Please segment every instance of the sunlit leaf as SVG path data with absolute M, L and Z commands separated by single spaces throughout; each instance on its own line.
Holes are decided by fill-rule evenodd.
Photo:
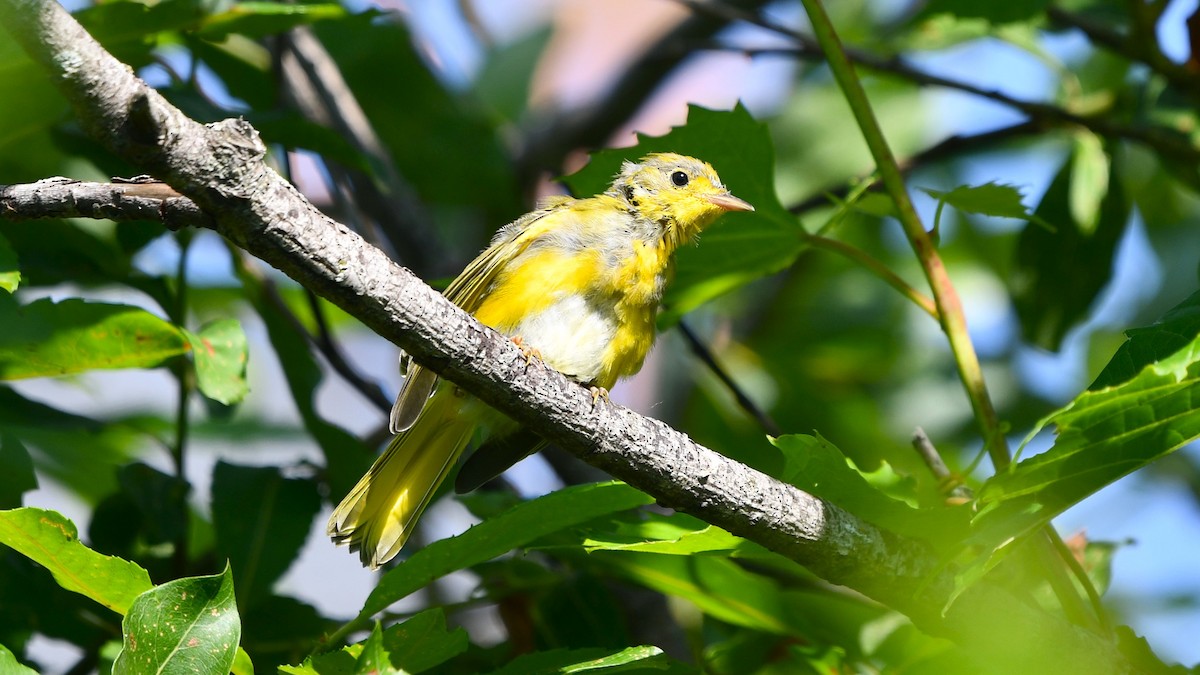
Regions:
M 157 366 L 166 359 L 186 353 L 189 349 L 188 342 L 180 329 L 144 310 L 131 306 L 87 302 L 77 299 L 69 299 L 56 303 L 49 299 L 37 300 L 24 306 L 0 297 L 0 319 L 6 327 L 0 334 L 0 379 L 17 379 L 72 374 L 98 369 L 115 369 Z
M 248 343 L 240 323 L 234 319 L 224 319 L 211 322 L 202 327 L 199 333 L 185 332 L 191 346 L 196 370 L 198 387 L 205 396 L 226 405 L 232 405 L 241 401 L 248 392 L 246 369 L 248 357 Z
M 21 508 L 0 512 L 0 542 L 23 554 L 49 570 L 63 589 L 79 593 L 116 612 L 124 614 L 138 595 L 152 588 L 147 571 L 134 563 L 92 551 L 81 543 L 74 524 L 57 512 L 34 508 Z
M 672 596 L 690 601 L 706 613 L 725 622 L 777 634 L 796 634 L 802 630 L 787 609 L 781 587 L 766 577 L 750 573 L 730 560 L 717 557 L 689 556 L 600 551 L 589 554 L 588 561 L 603 568 L 605 574 Z
M 254 665 L 248 653 L 240 647 L 236 651 L 234 662 L 231 667 L 232 675 L 254 675 Z
M 619 522 L 601 531 L 590 532 L 582 542 L 583 549 L 588 551 L 615 550 L 676 555 L 711 554 L 734 555 L 761 555 L 767 553 L 762 547 L 688 515 L 679 512 L 668 516 L 650 514 L 634 522 Z
M 1072 157 L 1072 177 L 1070 185 L 1068 202 L 1073 221 L 1079 224 L 1081 232 L 1087 235 L 1093 234 L 1098 224 L 1104 199 L 1107 194 L 1110 183 L 1110 160 L 1104 149 L 1102 139 L 1089 132 L 1079 132 L 1074 135 L 1074 151 Z
M 436 607 L 421 612 L 402 622 L 391 626 L 383 631 L 381 645 L 389 657 L 389 668 L 397 668 L 404 672 L 417 673 L 431 669 L 468 650 L 469 642 L 466 631 L 461 626 L 447 631 L 444 609 Z M 340 650 L 307 658 L 301 665 L 282 665 L 279 671 L 293 675 L 347 675 L 356 672 L 356 663 L 361 660 L 366 646 L 362 643 L 345 646 Z
M 1089 390 L 1097 390 L 1117 385 L 1132 379 L 1148 365 L 1164 359 L 1194 341 L 1200 333 L 1200 290 L 1170 310 L 1151 326 L 1131 329 L 1125 332 L 1129 339 L 1121 345 L 1093 383 L 1089 386 Z
M 468 633 L 460 626 L 448 630 L 444 610 L 438 606 L 417 614 L 401 623 L 391 626 L 383 632 L 383 642 L 394 665 L 408 672 L 421 672 L 434 667 L 465 651 L 469 645 Z
M 543 651 L 520 656 L 499 670 L 494 671 L 493 675 L 552 675 L 576 673 L 591 673 L 650 672 L 670 669 L 670 659 L 656 646 L 634 646 L 615 652 L 599 649 L 559 650 Z
M 400 565 L 387 572 L 368 598 L 360 616 L 370 616 L 446 574 L 488 560 L 550 533 L 586 522 L 597 517 L 651 503 L 653 498 L 618 481 L 570 487 L 521 504 L 468 530 L 460 535 L 434 542 L 417 551 Z
M 355 675 L 390 675 L 401 672 L 392 666 L 388 653 L 384 646 L 380 623 L 376 621 L 370 634 L 364 643 L 356 661 L 354 671 Z
M 824 499 L 866 520 L 892 532 L 927 541 L 940 549 L 957 545 L 966 533 L 969 514 L 967 508 L 933 508 L 919 509 L 882 491 L 867 479 L 871 477 L 856 467 L 854 463 L 824 438 L 806 435 L 787 435 L 774 440 L 774 444 L 784 453 L 786 459 L 783 480 Z M 887 483 L 899 480 L 885 462 L 876 473 L 888 472 Z
M 235 662 L 241 631 L 230 569 L 227 565 L 223 573 L 211 576 L 187 577 L 170 581 L 145 592 L 135 600 L 122 623 L 124 640 L 123 647 L 113 666 L 113 675 L 174 672 L 229 673 Z
M 323 20 L 339 18 L 347 16 L 347 10 L 337 3 L 288 4 L 248 1 L 235 4 L 225 11 L 205 17 L 200 26 L 198 34 L 206 39 L 218 40 L 233 32 L 255 38 L 282 33 L 293 28 Z
M 20 663 L 12 652 L 2 644 L 0 644 L 0 672 L 12 675 L 37 675 L 36 671 Z
M 19 287 L 21 276 L 18 265 L 17 255 L 5 238 L 0 235 L 0 290 L 12 293 Z
M 979 558 L 964 572 L 964 578 L 975 578 L 998 561 L 1000 556 L 1012 549 L 1012 543 L 1047 524 L 1055 516 L 1101 488 L 1200 437 L 1200 339 L 1195 339 L 1169 357 L 1146 366 L 1138 375 L 1118 385 L 1088 391 L 1042 421 L 1030 436 L 1053 424 L 1058 436 L 1052 448 L 994 476 L 985 484 L 979 496 L 980 510 L 973 520 L 970 542 L 993 553 Z

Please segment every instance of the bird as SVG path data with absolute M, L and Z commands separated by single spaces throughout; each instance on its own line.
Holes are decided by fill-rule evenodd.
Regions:
M 666 285 L 674 271 L 674 253 L 726 212 L 753 211 L 754 207 L 729 192 L 710 163 L 676 153 L 654 153 L 635 161 L 625 161 L 606 192 L 587 198 L 556 196 L 542 201 L 537 208 L 498 230 L 487 248 L 446 287 L 443 295 L 481 322 L 516 342 L 530 359 L 535 357 L 599 395 L 640 369 L 655 337 L 655 322 Z M 477 432 L 483 430 L 487 439 L 461 467 L 455 486 L 460 493 L 478 487 L 546 443 L 538 436 L 431 371 L 401 357 L 406 376 L 389 417 L 393 439 L 365 475 L 332 512 L 326 531 L 337 545 L 348 545 L 365 566 L 375 570 L 398 554 L 413 531 L 416 522 Z

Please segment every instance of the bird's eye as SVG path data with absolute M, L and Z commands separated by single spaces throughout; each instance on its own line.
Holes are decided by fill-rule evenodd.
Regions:
M 671 174 L 671 181 L 675 186 L 682 187 L 688 184 L 689 178 L 685 172 L 681 171 L 676 171 Z

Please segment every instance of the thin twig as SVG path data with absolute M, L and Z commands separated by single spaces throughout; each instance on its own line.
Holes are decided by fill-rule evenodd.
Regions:
M 267 276 L 255 271 L 264 292 L 265 298 L 280 314 L 297 334 L 301 335 L 308 343 L 322 353 L 332 368 L 356 390 L 382 411 L 386 413 L 390 412 L 391 400 L 384 394 L 381 386 L 368 380 L 347 363 L 336 348 L 327 353 L 321 340 L 305 327 L 303 323 L 290 308 L 280 292 L 276 283 Z M 230 247 L 231 253 L 249 258 L 244 252 L 234 247 Z M 248 264 L 243 266 L 249 271 L 254 270 L 254 266 Z
M 901 171 L 906 174 L 937 161 L 988 148 L 1016 138 L 1031 136 L 1045 131 L 1045 127 L 1036 121 L 1030 120 L 976 134 L 950 136 L 929 147 L 906 158 L 898 160 Z M 870 174 L 860 176 L 852 181 L 827 188 L 812 196 L 788 207 L 789 212 L 799 215 L 828 205 L 830 201 L 829 196 L 844 198 L 854 186 L 869 178 Z M 867 189 L 877 191 L 883 189 L 883 184 L 876 182 Z
M 333 167 L 333 162 L 324 162 L 342 176 L 341 184 L 352 184 L 356 206 L 369 213 L 373 222 L 385 233 L 394 252 L 404 252 L 406 266 L 421 272 L 447 258 L 440 239 L 418 194 L 397 168 L 387 147 L 377 133 L 334 60 L 310 29 L 301 27 L 293 30 L 279 41 L 281 48 L 279 73 L 290 101 L 303 115 L 335 129 L 369 161 L 376 175 L 372 177 L 354 169 Z
M 178 480 L 186 482 L 186 453 L 190 422 L 190 404 L 195 385 L 194 365 L 182 359 L 175 359 L 171 369 L 177 381 L 178 391 L 174 442 L 171 447 L 171 454 L 175 476 Z M 174 286 L 173 306 L 167 309 L 169 318 L 180 327 L 185 326 L 188 310 L 188 291 L 187 268 L 188 254 L 194 230 L 181 230 L 175 235 L 180 250 Z M 180 531 L 174 545 L 172 565 L 176 574 L 181 576 L 187 573 L 188 551 L 188 517 L 180 521 Z
M 684 321 L 680 321 L 677 326 L 693 352 L 718 378 L 734 396 L 737 402 L 759 425 L 769 436 L 780 437 L 784 432 L 768 413 L 756 405 L 753 401 L 716 360 L 715 356 Z
M 923 428 L 917 427 L 914 431 L 911 441 L 914 448 L 938 481 L 942 493 L 951 499 L 967 501 L 973 499 L 973 492 L 960 478 L 951 472 Z
M 306 336 L 318 349 L 333 369 L 378 408 L 385 413 L 389 413 L 393 404 L 378 382 L 369 381 L 362 375 L 346 360 L 340 347 L 333 337 L 332 332 L 328 326 L 320 299 L 311 290 L 305 289 L 306 296 L 317 331 L 315 335 L 305 331 Z
M 813 235 L 808 235 L 804 240 L 812 246 L 837 253 L 853 261 L 882 279 L 919 307 L 936 321 L 940 321 L 938 311 L 933 300 L 918 291 L 893 272 L 885 265 L 865 252 L 847 243 L 835 239 Z
M 1106 632 L 1111 633 L 1113 628 L 1111 621 L 1098 592 L 1084 568 L 1073 552 L 1060 537 L 1054 536 L 1049 538 L 1059 555 L 1079 581 L 1088 597 L 1094 613 L 1100 622 L 1102 627 Z
M 1101 46 L 1131 61 L 1142 63 L 1163 77 L 1172 85 L 1191 96 L 1200 96 L 1200 77 L 1194 72 L 1169 60 L 1161 50 L 1154 35 L 1153 24 L 1161 8 L 1136 0 L 1136 4 L 1145 8 L 1132 7 L 1130 24 L 1136 27 L 1147 22 L 1151 25 L 1142 27 L 1129 36 L 1122 35 L 1089 18 L 1052 6 L 1046 7 L 1046 15 L 1053 22 L 1079 30 L 1093 43 Z

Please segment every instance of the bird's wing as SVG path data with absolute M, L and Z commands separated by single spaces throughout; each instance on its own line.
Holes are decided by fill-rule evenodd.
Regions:
M 530 242 L 546 231 L 547 227 L 532 227 L 546 216 L 565 209 L 571 200 L 558 200 L 525 215 L 498 231 L 488 248 L 472 261 L 449 285 L 443 292 L 446 298 L 469 313 L 474 313 L 479 307 L 502 269 L 527 248 Z M 399 433 L 411 428 L 439 380 L 436 373 L 410 361 L 405 380 L 390 413 L 390 429 L 392 433 Z

